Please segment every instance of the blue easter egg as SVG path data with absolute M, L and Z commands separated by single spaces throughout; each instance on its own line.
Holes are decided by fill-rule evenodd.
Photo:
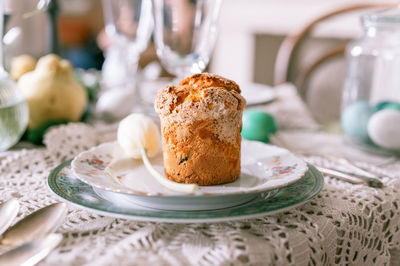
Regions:
M 368 140 L 368 133 L 367 129 L 368 121 L 371 116 L 374 112 L 375 108 L 370 106 L 366 101 L 358 101 L 346 107 L 343 111 L 341 117 L 341 123 L 343 131 L 348 135 L 359 139 L 364 141 Z
M 251 140 L 255 140 L 265 142 L 269 142 L 269 135 L 277 132 L 277 124 L 273 116 L 265 112 L 260 111 L 256 110 L 246 110 L 243 114 L 243 118 L 242 129 L 241 134 L 244 139 Z

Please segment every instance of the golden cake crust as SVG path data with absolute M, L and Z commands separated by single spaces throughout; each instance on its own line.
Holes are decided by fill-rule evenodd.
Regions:
M 159 91 L 155 104 L 155 110 L 159 114 L 161 123 L 165 175 L 171 180 L 182 183 L 196 183 L 200 185 L 213 185 L 231 182 L 237 179 L 240 174 L 240 153 L 241 135 L 240 137 L 242 112 L 245 105 L 245 100 L 240 94 L 240 87 L 234 82 L 213 74 L 195 74 L 181 81 L 177 87 L 169 86 Z
M 230 91 L 233 90 L 240 94 L 241 92 L 240 88 L 237 83 L 233 81 L 220 76 L 215 74 L 206 73 L 202 73 L 200 74 L 195 74 L 182 80 L 179 84 L 180 87 L 187 86 L 194 88 L 203 89 L 213 87 L 218 87 L 218 88 Z

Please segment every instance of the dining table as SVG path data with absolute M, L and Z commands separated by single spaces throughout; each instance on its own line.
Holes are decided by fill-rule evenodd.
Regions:
M 107 212 L 100 213 L 76 204 L 68 204 L 68 213 L 64 222 L 56 232 L 63 235 L 62 243 L 38 265 L 400 265 L 400 160 L 388 154 L 378 154 L 348 143 L 341 134 L 325 132 L 314 119 L 293 84 L 284 84 L 273 88 L 275 95 L 274 101 L 247 107 L 270 113 L 277 121 L 279 130 L 271 139 L 271 144 L 286 148 L 310 165 L 334 168 L 337 163 L 331 158 L 344 158 L 378 176 L 383 184 L 382 188 L 370 187 L 364 184 L 353 184 L 327 175 L 323 177 L 324 186 L 316 196 L 304 203 L 267 214 L 241 219 L 224 219 L 200 222 L 185 222 L 157 221 L 114 216 Z M 61 200 L 49 189 L 48 179 L 54 169 L 64 162 L 72 159 L 80 153 L 102 143 L 116 139 L 117 124 L 93 123 L 71 123 L 50 128 L 44 138 L 44 146 L 30 146 L 21 142 L 11 149 L 0 154 L 0 203 L 15 197 L 21 205 L 16 222 L 36 210 Z

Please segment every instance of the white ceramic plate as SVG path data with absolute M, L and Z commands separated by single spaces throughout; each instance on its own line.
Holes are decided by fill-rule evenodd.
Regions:
M 301 178 L 308 169 L 305 162 L 291 153 L 287 150 L 259 142 L 243 140 L 242 145 L 241 164 L 242 168 L 241 175 L 236 181 L 228 184 L 212 186 L 201 186 L 198 192 L 192 196 L 204 196 L 233 195 L 259 193 L 282 187 L 297 181 Z M 130 195 L 151 197 L 154 196 L 174 197 L 179 196 L 187 196 L 187 194 L 173 191 L 159 184 L 149 173 L 141 161 L 133 159 L 122 161 L 119 172 L 114 177 L 105 172 L 105 168 L 113 161 L 124 157 L 124 153 L 116 142 L 111 142 L 102 144 L 87 151 L 81 153 L 71 162 L 72 169 L 77 178 L 86 183 L 94 187 L 102 190 L 128 194 Z M 163 174 L 163 163 L 161 154 L 151 159 L 152 163 L 159 172 Z
M 269 190 L 263 193 L 250 193 L 237 195 L 223 195 L 191 196 L 176 196 L 178 197 L 171 196 L 167 197 L 161 196 L 146 197 L 113 192 L 92 187 L 93 191 L 100 197 L 111 202 L 122 204 L 123 202 L 125 206 L 140 206 L 142 207 L 160 210 L 181 211 L 194 211 L 217 210 L 241 205 L 251 201 L 255 198 L 262 194 L 264 199 L 270 198 L 276 194 L 278 189 Z
M 245 84 L 240 84 L 240 87 L 242 91 L 242 96 L 246 99 L 247 105 L 247 106 L 252 105 L 267 103 L 275 99 L 276 95 L 274 89 L 266 85 L 257 83 L 243 83 Z
M 275 194 L 271 197 L 265 193 L 260 193 L 252 200 L 243 204 L 221 209 L 192 211 L 190 209 L 186 211 L 160 210 L 152 208 L 147 208 L 119 198 L 117 201 L 105 199 L 94 192 L 93 187 L 80 181 L 75 177 L 70 168 L 70 161 L 66 161 L 54 169 L 50 174 L 48 178 L 48 185 L 50 189 L 60 200 L 74 205 L 79 208 L 95 213 L 116 218 L 122 218 L 140 221 L 165 222 L 174 223 L 191 223 L 220 222 L 261 217 L 282 212 L 303 204 L 317 195 L 322 189 L 324 182 L 323 176 L 311 165 L 302 179 L 288 186 L 278 189 Z M 180 199 L 185 203 L 190 196 Z

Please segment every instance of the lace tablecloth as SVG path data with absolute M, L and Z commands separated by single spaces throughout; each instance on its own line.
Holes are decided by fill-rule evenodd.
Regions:
M 41 265 L 217 265 L 329 265 L 337 264 L 364 265 L 388 265 L 395 250 L 400 248 L 400 210 L 400 182 L 397 176 L 400 172 L 400 162 L 372 156 L 357 151 L 352 156 L 362 155 L 363 166 L 383 176 L 382 180 L 385 184 L 384 189 L 375 189 L 362 185 L 352 185 L 326 176 L 324 189 L 317 197 L 302 206 L 279 214 L 241 221 L 203 224 L 178 224 L 143 222 L 105 217 L 70 206 L 68 216 L 59 231 L 65 237 L 60 246 L 43 261 Z M 46 186 L 46 179 L 50 171 L 60 163 L 73 157 L 80 152 L 100 143 L 115 138 L 115 126 L 74 124 L 53 128 L 45 137 L 46 148 L 16 150 L 0 154 L 0 202 L 13 197 L 18 198 L 21 205 L 20 218 L 37 209 L 57 201 Z M 287 117 L 278 118 L 282 131 L 275 139 L 285 142 L 286 146 L 300 149 L 297 145 L 331 151 L 348 153 L 349 147 L 341 142 L 340 138 L 310 131 L 304 132 L 282 130 L 293 129 L 298 125 L 306 129 L 315 129 L 313 122 L 299 124 L 290 120 L 291 108 L 296 108 L 298 120 L 302 105 L 284 105 L 279 100 L 267 107 L 272 112 L 287 114 Z M 296 101 L 296 97 L 291 87 L 281 90 L 287 101 Z M 322 157 L 312 156 L 308 160 L 325 166 L 331 163 Z M 378 162 L 382 167 L 372 166 Z

